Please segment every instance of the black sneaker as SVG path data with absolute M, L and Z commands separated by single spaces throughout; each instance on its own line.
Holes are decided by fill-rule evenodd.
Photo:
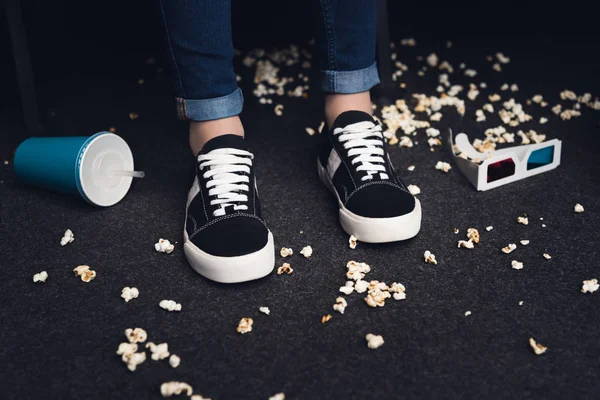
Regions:
M 207 278 L 222 283 L 242 282 L 260 278 L 269 274 L 274 269 L 274 246 L 273 237 L 262 218 L 252 163 L 253 155 L 247 149 L 243 138 L 236 135 L 224 135 L 211 139 L 197 156 L 196 176 L 188 195 L 184 233 L 184 251 L 188 261 L 197 272 Z
M 336 120 L 332 129 L 328 132 L 323 132 L 323 147 L 318 160 L 318 172 L 321 179 L 337 198 L 339 206 L 339 217 L 342 228 L 349 234 L 364 242 L 379 243 L 398 241 L 414 237 L 420 231 L 421 215 L 420 201 L 412 195 L 404 184 L 397 176 L 387 153 L 381 126 L 369 114 L 359 111 L 349 111 L 341 114 Z

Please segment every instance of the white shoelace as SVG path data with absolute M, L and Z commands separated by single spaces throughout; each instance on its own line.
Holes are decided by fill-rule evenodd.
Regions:
M 248 210 L 248 206 L 244 204 L 248 201 L 248 197 L 244 192 L 249 192 L 249 176 L 244 174 L 249 174 L 253 156 L 250 152 L 242 150 L 230 148 L 217 149 L 197 157 L 200 164 L 200 169 L 208 168 L 203 174 L 204 179 L 208 179 L 212 177 L 206 184 L 209 196 L 217 196 L 217 198 L 210 201 L 210 205 L 219 205 L 220 207 L 213 211 L 213 216 L 218 217 L 226 214 L 226 207 L 233 207 L 234 210 Z
M 368 121 L 363 121 L 340 128 L 334 129 L 333 134 L 339 135 L 338 139 L 348 151 L 348 156 L 352 157 L 352 165 L 359 164 L 355 171 L 363 171 L 367 174 L 360 178 L 363 181 L 372 180 L 378 172 L 381 179 L 390 179 L 386 172 L 383 145 L 384 147 L 382 130 L 381 126 Z

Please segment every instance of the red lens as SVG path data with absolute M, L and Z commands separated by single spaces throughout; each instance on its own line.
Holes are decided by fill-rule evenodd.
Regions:
M 515 171 L 515 164 L 511 158 L 509 158 L 488 165 L 487 172 L 487 183 L 491 182 L 514 175 Z

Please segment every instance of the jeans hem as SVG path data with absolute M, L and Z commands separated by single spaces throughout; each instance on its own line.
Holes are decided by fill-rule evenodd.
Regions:
M 237 88 L 234 92 L 228 95 L 220 97 L 208 99 L 186 99 L 179 97 L 176 98 L 177 104 L 177 116 L 179 120 L 204 121 L 213 120 L 235 116 L 241 113 L 243 106 L 243 97 L 241 89 Z
M 380 82 L 376 63 L 374 63 L 370 66 L 363 69 L 351 71 L 334 71 L 330 70 L 326 71 L 320 71 L 321 77 L 321 89 L 327 93 L 338 94 L 350 94 L 362 92 L 369 90 Z

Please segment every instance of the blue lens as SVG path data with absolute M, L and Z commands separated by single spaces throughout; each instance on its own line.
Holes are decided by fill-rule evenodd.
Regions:
M 547 147 L 536 150 L 531 153 L 527 161 L 527 169 L 529 170 L 541 167 L 552 163 L 554 158 L 554 146 Z

